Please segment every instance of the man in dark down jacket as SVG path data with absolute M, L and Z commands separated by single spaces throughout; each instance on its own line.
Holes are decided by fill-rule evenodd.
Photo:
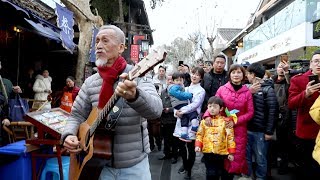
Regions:
M 208 73 L 205 73 L 204 77 L 201 83 L 201 86 L 205 89 L 206 93 L 205 98 L 203 103 L 201 112 L 203 113 L 206 111 L 207 107 L 207 103 L 209 98 L 215 95 L 220 86 L 221 86 L 227 83 L 229 79 L 228 78 L 228 73 L 224 69 L 226 63 L 226 59 L 225 56 L 221 55 L 219 55 L 215 57 L 213 61 L 213 66 L 212 70 Z
M 294 156 L 295 148 L 293 143 L 295 138 L 294 132 L 296 128 L 296 120 L 294 116 L 295 111 L 288 109 L 288 105 L 289 87 L 290 83 L 289 64 L 284 61 L 279 63 L 277 67 L 277 74 L 272 77 L 274 84 L 274 88 L 278 102 L 279 106 L 279 117 L 275 127 L 276 131 L 276 145 L 275 152 L 281 160 L 280 160 L 278 168 L 278 174 L 284 174 L 288 173 L 289 155 L 291 155 L 295 158 Z
M 272 88 L 273 84 L 272 80 L 262 80 L 265 73 L 265 68 L 261 64 L 257 63 L 252 63 L 247 69 L 248 73 L 247 75 L 248 79 L 251 84 L 256 83 L 261 83 L 261 90 L 253 94 L 254 110 L 254 116 L 252 120 L 248 124 L 248 131 L 247 154 L 247 161 L 249 169 L 249 176 L 252 176 L 252 155 L 254 155 L 256 160 L 257 166 L 255 173 L 257 179 L 266 179 L 267 173 L 267 160 L 268 146 L 274 132 L 275 125 L 278 114 L 278 104 L 274 89 Z
M 170 74 L 171 75 L 167 75 L 166 84 L 167 82 L 167 88 L 163 89 L 161 93 L 161 97 L 163 105 L 163 110 L 160 120 L 161 118 L 161 133 L 163 137 L 164 141 L 164 148 L 163 150 L 164 156 L 159 158 L 159 160 L 170 159 L 172 158 L 171 163 L 174 164 L 177 162 L 178 155 L 178 151 L 177 140 L 178 139 L 173 136 L 174 128 L 175 130 L 176 120 L 177 120 L 174 116 L 174 109 L 172 106 L 169 94 L 167 89 L 170 84 L 172 84 L 172 75 Z
M 64 141 L 64 147 L 71 153 L 79 152 L 79 142 L 77 136 L 79 125 L 87 119 L 93 107 L 100 109 L 104 107 L 114 92 L 120 99 L 111 111 L 115 113 L 121 112 L 117 116 L 117 123 L 114 130 L 112 154 L 111 160 L 107 160 L 99 158 L 104 166 L 103 167 L 99 179 L 109 179 L 151 180 L 151 174 L 149 168 L 148 154 L 150 151 L 147 126 L 147 119 L 156 119 L 161 116 L 162 108 L 162 102 L 152 82 L 151 76 L 147 75 L 134 81 L 126 80 L 127 74 L 122 74 L 133 66 L 127 65 L 125 60 L 121 55 L 125 48 L 125 36 L 122 30 L 115 26 L 111 25 L 101 26 L 96 38 L 95 50 L 97 59 L 96 64 L 99 72 L 86 79 L 73 105 L 70 118 L 68 120 L 63 132 L 62 137 Z M 104 137 L 107 131 L 106 126 L 99 126 L 100 130 L 104 132 Z M 91 179 L 95 172 L 95 170 L 89 173 Z M 117 85 L 115 84 L 119 75 L 122 80 L 118 81 Z M 104 125 L 105 120 L 103 119 L 100 125 Z M 94 135 L 97 136 L 97 130 Z

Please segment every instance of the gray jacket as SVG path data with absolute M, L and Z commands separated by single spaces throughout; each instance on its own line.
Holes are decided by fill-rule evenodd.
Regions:
M 137 85 L 137 89 L 139 96 L 137 100 L 133 102 L 124 101 L 123 109 L 119 117 L 115 130 L 113 155 L 114 159 L 114 163 L 113 164 L 115 168 L 125 168 L 134 166 L 145 158 L 150 151 L 150 149 L 146 119 L 156 119 L 160 117 L 162 112 L 162 102 L 152 82 L 152 77 L 147 75 L 136 79 Z M 68 134 L 76 135 L 80 124 L 86 120 L 93 107 L 97 106 L 102 83 L 103 81 L 98 72 L 85 80 L 73 105 L 71 115 L 67 123 L 62 136 L 63 140 Z

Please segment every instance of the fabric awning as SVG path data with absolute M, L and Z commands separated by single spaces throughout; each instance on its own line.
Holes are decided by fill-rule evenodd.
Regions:
M 50 22 L 38 16 L 30 11 L 19 6 L 15 4 L 9 0 L 1 0 L 2 2 L 7 3 L 13 7 L 18 11 L 22 11 L 25 15 L 17 17 L 22 20 L 21 22 L 25 21 L 27 23 L 20 24 L 19 26 L 24 30 L 37 34 L 50 39 L 55 40 L 58 42 L 62 42 L 61 41 L 59 33 L 61 29 L 56 26 Z
M 24 18 L 24 20 L 32 26 L 36 32 L 34 32 L 40 35 L 51 39 L 54 40 L 61 42 L 59 33 L 54 31 L 50 28 L 42 25 L 41 23 L 37 23 L 31 20 Z
M 1 0 L 1 1 L 9 4 L 17 10 L 24 12 L 28 17 L 30 17 L 28 12 L 26 12 L 28 11 L 15 4 L 8 0 Z

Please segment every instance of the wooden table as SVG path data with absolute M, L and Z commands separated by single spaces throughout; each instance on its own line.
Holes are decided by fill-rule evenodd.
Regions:
M 30 122 L 36 127 L 38 131 L 37 133 L 37 137 L 26 140 L 26 144 L 30 144 L 28 148 L 32 148 L 31 154 L 32 170 L 32 176 L 33 180 L 39 179 L 41 173 L 43 162 L 40 168 L 39 172 L 37 172 L 36 165 L 36 158 L 44 158 L 57 157 L 58 161 L 59 169 L 60 179 L 63 179 L 62 159 L 61 158 L 63 151 L 61 144 L 61 133 L 64 127 L 66 118 L 69 116 L 69 113 L 59 108 L 54 108 L 49 111 L 47 110 L 43 111 L 31 112 L 26 114 L 25 119 Z M 47 152 L 45 154 L 44 152 L 54 148 L 56 148 L 56 153 L 51 154 Z

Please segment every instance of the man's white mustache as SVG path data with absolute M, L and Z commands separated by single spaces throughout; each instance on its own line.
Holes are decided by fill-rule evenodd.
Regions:
M 100 53 L 104 53 L 106 52 L 102 49 L 99 49 L 95 51 L 95 54 Z

